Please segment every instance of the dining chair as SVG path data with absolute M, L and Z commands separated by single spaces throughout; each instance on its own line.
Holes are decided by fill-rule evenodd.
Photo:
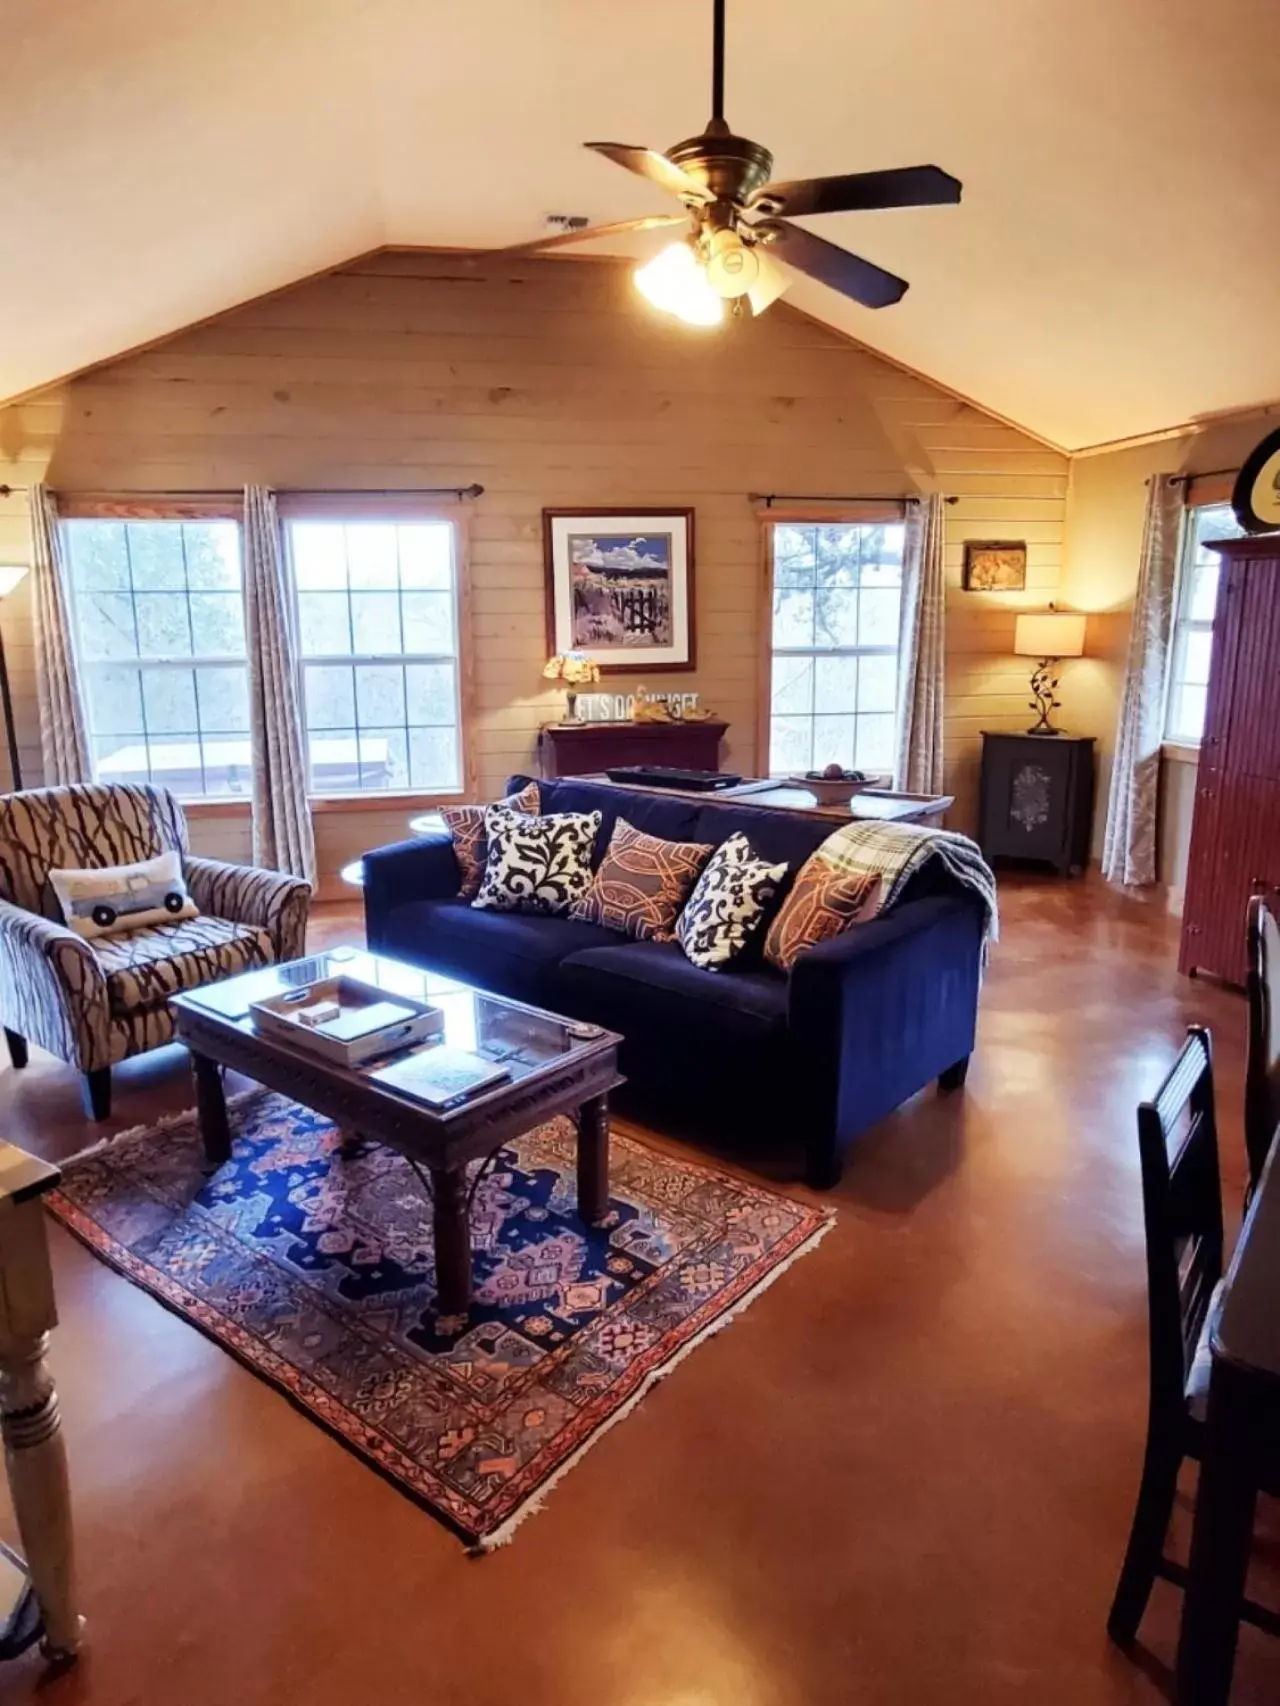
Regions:
M 1245 1083 L 1245 1138 L 1249 1175 L 1247 1201 L 1256 1186 L 1280 1122 L 1280 925 L 1263 896 L 1254 896 L 1249 903 L 1247 919 L 1247 966 L 1248 1032 Z
M 1141 1478 L 1129 1540 L 1107 1624 L 1110 1639 L 1125 1647 L 1134 1640 L 1157 1576 L 1185 1587 L 1186 1568 L 1165 1555 L 1164 1548 L 1183 1458 L 1201 1459 L 1211 1367 L 1209 1340 L 1222 1288 L 1224 1239 L 1211 1041 L 1208 1028 L 1193 1026 L 1173 1066 L 1151 1100 L 1139 1105 L 1137 1119 L 1145 1230 L 1149 1333 L 1148 1431 Z M 1246 1600 L 1241 1616 L 1271 1629 L 1273 1614 Z M 1268 1474 L 1268 1491 L 1278 1483 Z

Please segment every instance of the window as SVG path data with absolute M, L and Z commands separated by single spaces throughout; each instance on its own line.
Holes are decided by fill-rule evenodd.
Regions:
M 893 769 L 904 532 L 902 523 L 777 523 L 771 524 L 772 620 L 770 774 L 786 776 L 833 762 L 877 773 Z
M 296 582 L 311 791 L 320 794 L 383 791 L 450 792 L 461 786 L 456 552 L 454 527 L 446 521 L 383 522 L 298 519 L 288 522 L 288 542 Z
M 1198 744 L 1202 738 L 1212 644 L 1212 624 L 1216 602 L 1220 557 L 1206 548 L 1206 541 L 1240 537 L 1241 531 L 1228 504 L 1217 504 L 1187 510 L 1179 571 L 1176 618 L 1172 646 L 1164 738 L 1175 743 Z
M 226 520 L 119 520 L 71 519 L 62 523 L 94 771 L 99 782 L 156 782 L 186 797 L 248 795 L 252 789 L 239 524 Z

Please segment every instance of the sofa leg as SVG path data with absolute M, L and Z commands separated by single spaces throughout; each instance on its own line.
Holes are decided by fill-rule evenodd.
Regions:
M 830 1190 L 839 1183 L 842 1173 L 842 1155 L 838 1143 L 824 1139 L 821 1143 L 810 1143 L 806 1150 L 805 1180 L 809 1187 L 818 1191 Z
M 108 1119 L 111 1111 L 111 1072 L 109 1067 L 94 1070 L 83 1075 L 82 1092 L 86 1114 L 96 1122 Z
M 29 1057 L 28 1044 L 26 1038 L 5 1026 L 5 1035 L 9 1056 L 14 1069 L 21 1069 L 27 1066 Z
M 966 1080 L 971 1056 L 967 1055 L 960 1060 L 956 1062 L 939 1075 L 938 1082 L 941 1091 L 952 1091 L 962 1088 Z

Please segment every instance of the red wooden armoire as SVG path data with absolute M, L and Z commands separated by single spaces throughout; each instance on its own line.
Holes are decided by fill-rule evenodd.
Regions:
M 1209 972 L 1237 985 L 1246 982 L 1245 941 L 1247 903 L 1251 894 L 1280 891 L 1280 532 L 1214 544 L 1223 559 L 1214 622 L 1212 657 L 1204 734 L 1201 748 L 1183 917 L 1179 970 Z

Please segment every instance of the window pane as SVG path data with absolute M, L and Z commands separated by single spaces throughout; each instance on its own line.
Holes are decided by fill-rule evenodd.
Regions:
M 301 652 L 306 656 L 350 655 L 352 648 L 349 599 L 347 593 L 315 592 L 300 592 L 298 596 Z
M 124 666 L 104 665 L 88 668 L 85 672 L 90 727 L 98 734 L 107 736 L 141 735 L 143 728 L 141 688 L 138 669 Z
M 192 593 L 189 599 L 193 652 L 198 656 L 244 656 L 246 649 L 242 599 L 238 593 Z
M 181 528 L 165 522 L 134 522 L 127 525 L 127 540 L 133 587 L 135 591 L 186 591 L 186 577 Z
M 773 642 L 775 648 L 808 647 L 814 644 L 814 593 L 783 587 L 774 587 Z
M 814 661 L 815 677 L 814 710 L 820 713 L 852 714 L 855 709 L 860 662 L 856 656 L 820 657 Z
M 850 715 L 816 715 L 814 719 L 813 748 L 813 767 L 819 769 L 836 762 L 843 767 L 851 767 L 854 762 L 856 717 Z
M 331 731 L 319 730 L 309 735 L 309 756 L 312 785 L 317 791 L 337 793 L 357 791 L 360 785 L 356 730 L 352 728 Z
M 1210 629 L 1189 629 L 1185 635 L 1181 672 L 1184 683 L 1198 685 L 1207 685 L 1211 657 L 1212 633 Z
M 812 587 L 815 579 L 815 551 L 816 529 L 779 524 L 774 527 L 772 539 L 773 577 L 775 586 Z
M 405 789 L 408 785 L 407 732 L 402 729 L 360 730 L 359 737 L 360 788 L 385 789 Z
M 403 665 L 398 665 L 359 666 L 355 669 L 357 721 L 361 727 L 372 727 L 378 725 L 405 725 L 406 719 Z
M 873 711 L 894 713 L 896 709 L 897 677 L 897 659 L 895 655 L 868 655 L 860 659 L 857 706 L 860 712 Z
M 144 667 L 141 672 L 145 720 L 149 737 L 164 736 L 199 729 L 197 712 L 194 671 L 168 668 Z
M 815 606 L 815 643 L 820 646 L 853 646 L 859 642 L 859 605 L 860 595 L 855 586 L 823 588 L 817 592 Z
M 1196 561 L 1189 566 L 1184 615 L 1188 620 L 1212 622 L 1215 612 L 1219 571 L 1219 560 L 1215 557 L 1208 561 Z
M 855 763 L 857 768 L 877 772 L 891 772 L 894 764 L 894 716 L 890 714 L 862 715 L 858 719 Z
M 1176 685 L 1171 696 L 1170 724 L 1168 732 L 1170 739 L 1197 742 L 1202 738 L 1207 696 L 1206 688 L 1196 686 Z
M 460 784 L 458 742 L 456 730 L 452 727 L 410 728 L 409 738 L 411 786 L 433 791 L 457 788 Z
M 125 594 L 90 592 L 77 598 L 77 622 L 81 655 L 87 660 L 108 659 L 136 656 L 138 649 L 132 596 Z
M 200 668 L 196 672 L 199 718 L 199 725 L 203 733 L 231 733 L 249 730 L 249 714 L 247 672 L 244 667 Z
M 202 737 L 202 751 L 206 792 L 217 795 L 246 796 L 252 793 L 252 757 L 249 737 L 245 735 Z
M 205 792 L 204 773 L 199 737 L 194 730 L 184 734 L 177 734 L 170 738 L 148 739 L 148 755 L 151 777 L 156 784 L 181 794 L 196 795 Z
M 399 528 L 399 546 L 401 581 L 404 588 L 449 590 L 453 583 L 453 555 L 452 528 L 446 524 L 413 524 Z
M 72 584 L 77 591 L 127 591 L 130 585 L 128 556 L 123 522 L 77 521 L 67 526 L 68 559 Z
M 189 522 L 181 525 L 186 557 L 187 585 L 191 590 L 240 592 L 242 586 L 238 526 L 233 522 Z
M 825 526 L 816 530 L 816 574 L 817 584 L 824 587 L 839 586 L 853 587 L 857 586 L 860 555 L 860 535 L 862 530 L 856 527 Z
M 864 589 L 860 596 L 860 616 L 858 632 L 858 644 L 865 646 L 897 646 L 900 618 L 900 593 L 895 589 Z
M 812 767 L 812 718 L 784 717 L 773 717 L 771 727 L 770 770 L 776 774 L 800 773 Z
M 347 525 L 346 540 L 349 580 L 353 588 L 397 591 L 399 585 L 397 541 L 397 530 L 395 525 L 362 523 Z
M 453 612 L 454 608 L 452 594 L 443 592 L 412 592 L 404 594 L 404 650 L 413 653 L 451 653 L 454 649 Z
M 146 783 L 149 779 L 146 746 L 143 740 L 132 741 L 121 737 L 96 737 L 91 741 L 96 778 L 104 782 Z
M 807 714 L 813 710 L 814 679 L 814 660 L 810 657 L 780 655 L 774 658 L 772 668 L 772 709 L 775 714 Z
M 353 591 L 351 595 L 352 649 L 355 654 L 377 654 L 398 653 L 402 651 L 400 616 L 400 600 L 397 594 L 384 592 Z M 415 646 L 414 650 L 427 648 Z
M 190 656 L 192 652 L 192 639 L 188 600 L 184 593 L 138 593 L 134 600 L 136 615 L 139 653 L 144 657 L 163 658 Z
M 346 550 L 343 526 L 339 524 L 295 523 L 289 527 L 290 552 L 299 591 L 344 591 L 347 585 Z
M 348 665 L 328 666 L 307 665 L 304 671 L 305 711 L 308 728 L 315 730 L 355 728 L 354 670 Z
M 411 664 L 406 667 L 407 722 L 411 725 L 453 725 L 456 719 L 456 685 L 454 664 L 447 662 L 423 664 Z

